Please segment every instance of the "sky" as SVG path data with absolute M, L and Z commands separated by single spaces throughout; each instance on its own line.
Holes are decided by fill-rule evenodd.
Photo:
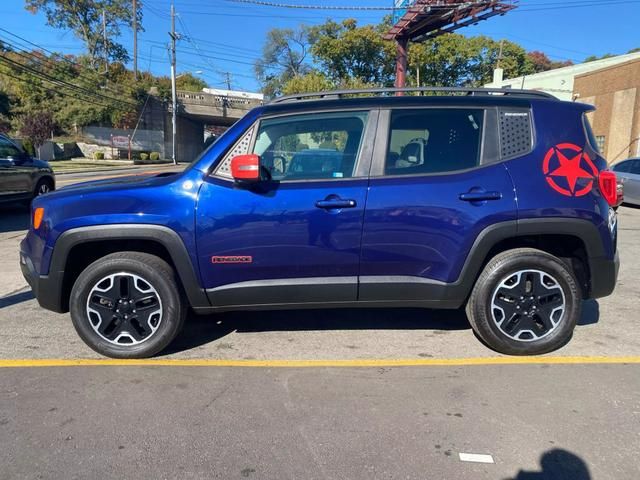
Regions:
M 388 11 L 363 10 L 357 11 L 306 10 L 263 6 L 223 0 L 174 0 L 177 15 L 176 29 L 184 38 L 178 42 L 177 73 L 196 72 L 213 88 L 225 88 L 228 71 L 232 89 L 256 90 L 260 87 L 253 74 L 253 64 L 260 54 L 267 31 L 273 28 L 292 28 L 302 24 L 319 24 L 330 18 L 339 21 L 346 18 L 357 18 L 360 24 L 377 23 Z M 483 34 L 498 39 L 506 39 L 519 43 L 528 50 L 542 50 L 553 60 L 571 60 L 577 64 L 589 55 L 622 54 L 640 46 L 640 0 L 520 0 L 520 8 L 502 17 L 496 17 L 459 31 L 468 36 Z M 44 15 L 28 13 L 24 8 L 24 0 L 0 0 L 0 27 L 47 49 L 62 53 L 81 54 L 84 45 L 71 32 L 47 27 Z M 144 5 L 143 31 L 138 34 L 138 69 L 169 76 L 169 60 L 167 49 L 170 26 L 170 0 L 137 0 Z M 391 7 L 393 0 L 275 0 L 287 4 Z M 125 28 L 119 41 L 132 52 L 133 34 Z

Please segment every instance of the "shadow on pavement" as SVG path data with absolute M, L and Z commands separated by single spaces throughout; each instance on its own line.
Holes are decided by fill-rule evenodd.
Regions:
M 541 471 L 537 472 L 532 472 L 520 471 L 517 476 L 508 480 L 591 480 L 591 476 L 586 462 L 576 455 L 568 451 L 561 449 L 554 449 L 544 453 L 540 458 Z
M 4 233 L 18 231 L 26 230 L 29 228 L 30 220 L 30 209 L 28 205 L 17 203 L 0 205 L 0 233 Z
M 463 310 L 392 309 L 351 309 L 347 309 L 232 312 L 203 316 L 193 314 L 188 317 L 182 333 L 161 355 L 167 355 L 191 349 L 217 340 L 235 331 L 243 333 L 271 331 L 375 330 L 393 329 L 398 330 L 463 330 L 471 328 Z
M 27 301 L 31 300 L 35 298 L 33 293 L 30 289 L 29 290 L 16 293 L 0 298 L 0 309 L 21 303 Z
M 179 353 L 218 340 L 235 331 L 242 333 L 273 331 L 319 331 L 342 330 L 465 330 L 470 328 L 464 309 L 454 310 L 405 309 L 346 309 L 310 310 L 286 310 L 231 312 L 203 316 L 190 314 L 180 335 L 161 355 Z M 599 321 L 599 303 L 594 300 L 588 300 L 584 302 L 581 319 L 576 323 L 580 326 L 592 325 Z

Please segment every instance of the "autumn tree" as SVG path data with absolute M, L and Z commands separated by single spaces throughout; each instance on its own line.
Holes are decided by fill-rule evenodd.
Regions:
M 133 25 L 134 18 L 130 0 L 25 0 L 25 8 L 32 13 L 44 13 L 49 26 L 65 30 L 70 30 L 84 43 L 92 67 L 97 68 L 105 57 L 112 61 L 126 62 L 130 58 L 124 46 L 117 41 L 123 27 L 129 27 Z M 136 17 L 138 30 L 142 30 L 142 2 L 138 2 Z M 105 43 L 103 33 L 103 11 L 106 25 L 106 32 L 107 42 Z
M 554 61 L 549 58 L 544 52 L 538 51 L 533 51 L 526 53 L 534 69 L 534 73 L 538 73 L 555 69 L 573 65 L 573 63 L 571 60 L 563 61 Z
M 42 111 L 26 115 L 21 118 L 21 126 L 19 131 L 21 135 L 32 143 L 39 153 L 41 147 L 47 139 L 50 139 L 56 129 L 56 125 L 51 113 L 46 111 Z

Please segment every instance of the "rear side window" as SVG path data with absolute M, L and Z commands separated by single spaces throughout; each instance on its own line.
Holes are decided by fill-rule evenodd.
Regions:
M 524 155 L 530 152 L 533 146 L 532 125 L 530 111 L 519 109 L 520 110 L 501 109 L 499 113 L 500 141 L 500 151 L 502 160 L 513 158 Z
M 398 110 L 391 113 L 390 135 L 385 167 L 385 175 L 428 174 L 464 170 L 479 165 L 484 121 L 484 110 L 476 109 L 421 109 L 419 110 Z

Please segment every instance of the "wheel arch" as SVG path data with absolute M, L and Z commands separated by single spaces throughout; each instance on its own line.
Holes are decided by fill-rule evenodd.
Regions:
M 484 229 L 474 243 L 456 283 L 462 288 L 466 299 L 486 264 L 498 254 L 511 249 L 527 247 L 537 249 L 558 257 L 570 267 L 580 283 L 584 298 L 592 297 L 592 278 L 591 273 L 594 269 L 594 259 L 602 258 L 605 254 L 604 249 L 597 226 L 588 220 L 569 218 L 547 218 L 545 219 L 527 219 L 496 224 Z
M 199 281 L 198 276 L 183 241 L 176 232 L 167 227 L 156 225 L 117 224 L 76 228 L 63 233 L 57 240 L 53 252 L 48 277 L 57 279 L 58 290 L 55 311 L 68 312 L 69 296 L 74 282 L 81 271 L 94 261 L 108 254 L 120 251 L 135 251 L 153 254 L 168 262 L 175 269 L 180 285 L 192 307 L 208 307 L 209 303 Z

